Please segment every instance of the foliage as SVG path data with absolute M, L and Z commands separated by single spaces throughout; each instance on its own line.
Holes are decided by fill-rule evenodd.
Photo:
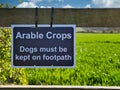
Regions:
M 24 71 L 24 69 L 19 69 L 11 68 L 11 60 L 10 62 L 11 58 L 11 47 L 10 49 L 11 45 L 11 40 L 10 36 L 11 38 L 11 33 L 10 29 L 2 28 L 0 28 L 0 84 L 27 84 L 26 75 Z

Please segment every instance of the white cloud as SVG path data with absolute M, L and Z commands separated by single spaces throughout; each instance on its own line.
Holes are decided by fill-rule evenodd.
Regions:
M 35 3 L 31 2 L 24 2 L 22 3 L 18 5 L 17 4 L 17 8 L 33 8 L 38 7 Z
M 30 2 L 36 3 L 44 1 L 42 0 L 27 0 Z
M 101 7 L 106 8 L 120 8 L 120 0 L 92 0 L 93 4 L 94 4 L 98 7 L 103 8 Z
M 64 8 L 74 8 L 74 7 L 68 4 L 63 7 Z
M 51 6 L 40 6 L 40 8 L 51 8 Z
M 38 3 L 44 1 L 46 1 L 50 3 L 51 2 L 56 1 L 60 2 L 64 2 L 64 0 L 28 0 L 28 2 Z
M 84 7 L 87 8 L 91 8 L 91 6 L 92 5 L 88 4 Z
M 64 2 L 64 0 L 46 0 L 49 2 L 57 1 L 60 2 Z
M 40 8 L 47 8 L 44 6 L 40 6 Z

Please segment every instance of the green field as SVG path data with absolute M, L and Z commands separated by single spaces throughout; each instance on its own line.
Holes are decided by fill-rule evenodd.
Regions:
M 33 69 L 12 69 L 11 67 L 10 58 L 11 52 L 10 45 L 11 40 L 10 36 L 11 36 L 10 30 L 3 30 L 3 28 L 0 32 L 0 84 L 26 84 L 49 85 L 78 85 L 103 86 L 120 86 L 120 34 L 96 34 L 88 33 L 90 34 L 84 33 L 77 33 L 76 36 L 76 68 L 62 69 L 53 69 L 55 68 L 47 69 L 46 68 L 40 69 L 41 68 Z

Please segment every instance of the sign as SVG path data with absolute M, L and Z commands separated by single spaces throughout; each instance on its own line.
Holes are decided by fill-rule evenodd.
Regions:
M 53 28 L 52 28 L 48 25 L 38 25 L 38 28 L 34 28 L 33 25 L 12 25 L 12 67 L 26 67 L 30 68 L 41 67 L 57 67 L 66 68 L 75 67 L 75 25 L 53 25 Z

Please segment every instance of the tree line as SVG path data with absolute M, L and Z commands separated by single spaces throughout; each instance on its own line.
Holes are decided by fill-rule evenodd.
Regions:
M 16 8 L 15 4 L 14 6 L 10 6 L 10 4 L 9 3 L 5 3 L 5 4 L 0 3 L 0 8 Z M 22 0 L 18 0 L 18 2 L 20 5 L 23 1 Z

